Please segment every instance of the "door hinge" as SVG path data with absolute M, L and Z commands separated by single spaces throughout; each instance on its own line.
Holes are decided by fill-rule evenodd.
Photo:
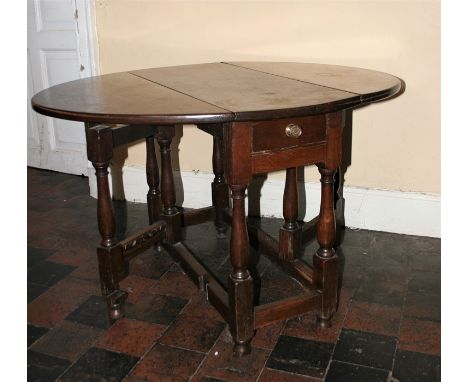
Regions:
M 78 9 L 75 9 L 74 13 L 74 17 L 76 21 L 78 18 Z

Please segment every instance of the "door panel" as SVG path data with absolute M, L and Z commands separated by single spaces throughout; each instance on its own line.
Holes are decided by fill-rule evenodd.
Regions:
M 85 77 L 90 76 L 94 67 L 90 61 L 91 56 L 88 50 L 89 13 L 86 7 L 94 5 L 88 0 L 28 0 L 28 104 L 33 94 L 51 86 Z M 63 172 L 75 174 L 87 174 L 87 163 L 84 127 L 83 123 L 62 120 L 43 116 L 36 113 L 28 106 L 28 165 Z

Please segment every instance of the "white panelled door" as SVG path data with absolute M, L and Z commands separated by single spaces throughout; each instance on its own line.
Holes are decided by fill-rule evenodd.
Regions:
M 87 164 L 85 136 L 83 123 L 62 120 L 43 116 L 33 111 L 30 105 L 31 96 L 44 89 L 57 84 L 97 74 L 95 62 L 97 58 L 95 52 L 95 26 L 93 8 L 94 2 L 90 0 L 28 0 L 28 40 L 27 47 L 28 89 L 28 165 L 73 174 L 87 174 Z

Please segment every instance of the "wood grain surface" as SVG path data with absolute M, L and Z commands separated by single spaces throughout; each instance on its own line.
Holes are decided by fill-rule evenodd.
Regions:
M 212 63 L 147 69 L 105 75 L 78 80 L 54 86 L 35 95 L 32 100 L 33 107 L 37 112 L 57 118 L 100 123 L 159 124 L 196 123 L 195 124 L 237 121 L 250 121 L 311 115 L 358 107 L 365 104 L 390 97 L 401 91 L 403 83 L 400 79 L 391 75 L 371 70 L 329 65 L 300 63 L 246 62 Z

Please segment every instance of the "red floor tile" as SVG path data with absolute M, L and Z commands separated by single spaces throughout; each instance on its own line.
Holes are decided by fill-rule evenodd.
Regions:
M 71 277 L 67 277 L 56 284 L 34 300 L 28 306 L 28 322 L 38 326 L 51 328 L 61 321 L 79 305 L 98 289 L 97 285 L 89 281 Z
M 190 303 L 183 309 L 182 314 L 194 317 L 208 318 L 214 320 L 220 321 L 224 321 L 222 317 L 214 307 L 208 302 L 203 294 L 200 293 L 191 299 Z
M 350 306 L 343 326 L 347 328 L 391 336 L 398 336 L 401 314 L 401 309 L 384 305 L 353 301 Z
M 112 351 L 131 355 L 139 357 L 143 355 L 156 341 L 167 328 L 166 326 L 155 324 L 124 318 L 119 320 L 99 338 L 96 347 L 103 348 Z
M 99 282 L 100 278 L 99 277 L 98 263 L 97 258 L 90 258 L 90 259 L 84 262 L 77 269 L 73 271 L 71 275 L 78 278 L 94 281 Z
M 176 321 L 159 340 L 163 344 L 182 348 L 206 353 L 210 350 L 224 329 L 226 325 L 224 322 L 217 321 L 207 318 L 194 317 L 181 314 Z
M 440 339 L 440 335 L 441 331 L 440 327 L 440 323 L 436 322 L 412 318 L 404 317 L 401 323 L 399 342 L 399 348 L 401 349 L 435 355 L 440 355 L 441 344 Z
M 48 260 L 58 263 L 75 266 L 79 267 L 83 265 L 87 262 L 91 260 L 97 261 L 96 251 L 88 248 L 83 248 L 76 247 L 72 248 L 63 249 L 59 250 L 49 257 Z
M 252 341 L 252 346 L 258 348 L 269 349 L 273 349 L 279 337 L 284 326 L 284 322 L 278 322 L 280 323 L 275 323 L 262 328 L 257 329 L 254 337 Z
M 172 381 L 187 381 L 195 372 L 205 356 L 200 353 L 168 346 L 157 344 L 136 367 L 130 376 L 142 379 L 147 382 Z
M 250 355 L 242 357 L 233 357 L 232 345 L 223 341 L 218 341 L 207 357 L 205 361 L 195 376 L 192 380 L 194 382 L 202 382 L 204 377 L 210 377 L 233 382 L 245 382 L 256 381 L 265 363 L 269 353 L 268 350 L 253 348 Z
M 121 290 L 128 292 L 127 301 L 131 303 L 135 303 L 139 301 L 144 295 L 149 293 L 152 288 L 156 285 L 156 280 L 151 279 L 138 276 L 134 275 L 130 275 L 120 282 L 119 286 Z
M 185 298 L 190 298 L 195 296 L 199 293 L 196 285 L 191 281 L 187 275 L 180 271 L 168 271 L 160 278 L 150 290 L 151 293 L 166 295 Z

